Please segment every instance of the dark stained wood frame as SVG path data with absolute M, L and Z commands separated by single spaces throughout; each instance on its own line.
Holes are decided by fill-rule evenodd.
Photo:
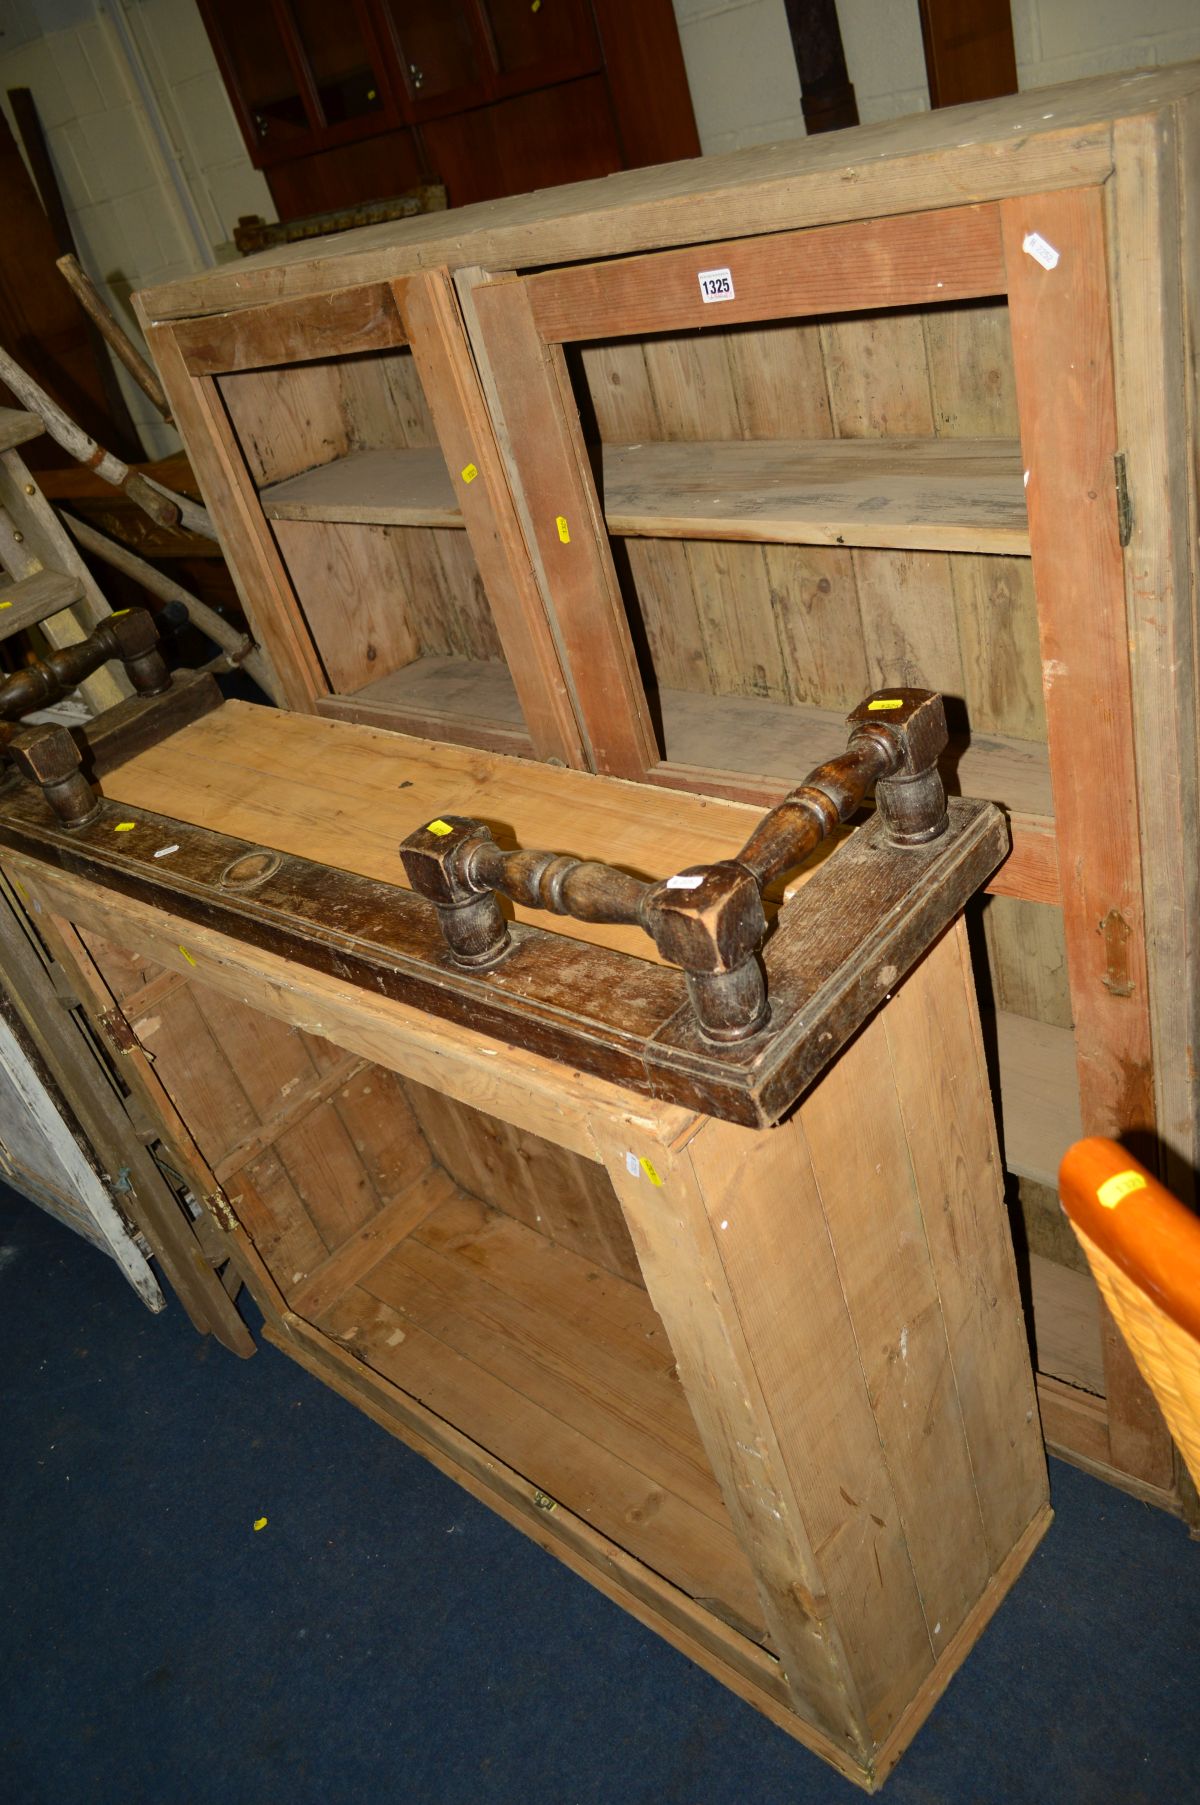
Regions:
M 512 951 L 501 964 L 475 973 L 451 958 L 432 905 L 410 892 L 289 855 L 276 855 L 275 868 L 243 890 L 225 874 L 262 850 L 244 841 L 106 800 L 90 823 L 64 829 L 35 785 L 18 784 L 0 798 L 0 844 L 177 916 L 285 957 L 297 966 L 318 971 L 663 1101 L 753 1127 L 769 1126 L 784 1114 L 955 918 L 1003 855 L 1007 833 L 995 805 L 954 799 L 947 832 L 925 845 L 894 848 L 879 813 L 827 858 L 782 910 L 762 955 L 773 1012 L 765 1030 L 742 1042 L 717 1049 L 700 1034 L 681 971 L 528 925 L 511 927 Z M 155 847 L 171 842 L 180 849 L 169 863 L 156 862 Z M 119 819 L 151 831 L 115 835 Z
M 1015 93 L 1018 85 L 1010 0 L 919 0 L 924 54 L 931 108 L 939 108 Z

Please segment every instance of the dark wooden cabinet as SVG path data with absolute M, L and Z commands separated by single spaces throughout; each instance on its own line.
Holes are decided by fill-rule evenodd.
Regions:
M 451 206 L 698 153 L 699 147 L 671 0 L 376 0 L 356 0 L 334 12 L 315 0 L 276 0 L 272 7 L 246 9 L 236 0 L 200 0 L 200 8 L 253 162 L 264 172 L 283 219 L 387 196 L 423 180 L 444 181 Z

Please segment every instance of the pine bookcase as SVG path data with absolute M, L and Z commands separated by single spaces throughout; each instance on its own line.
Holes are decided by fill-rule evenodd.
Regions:
M 291 708 L 743 803 L 776 799 L 827 748 L 832 722 L 878 682 L 927 683 L 949 697 L 955 737 L 947 782 L 1006 807 L 1014 849 L 968 922 L 1047 1442 L 1051 1448 L 1168 1509 L 1187 1506 L 1170 1438 L 1062 1228 L 1055 1192 L 1058 1157 L 1080 1131 L 1120 1136 L 1183 1195 L 1197 1166 L 1197 864 L 1195 336 L 1200 65 L 1095 80 L 803 141 L 651 169 L 291 247 L 142 294 L 140 313 L 237 584 Z

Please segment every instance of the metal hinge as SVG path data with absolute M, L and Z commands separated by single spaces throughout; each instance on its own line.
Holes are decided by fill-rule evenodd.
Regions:
M 1116 453 L 1113 458 L 1115 478 L 1117 518 L 1119 542 L 1122 547 L 1127 547 L 1131 540 L 1133 525 L 1133 515 L 1128 485 L 1125 453 Z
M 203 1204 L 220 1228 L 227 1233 L 235 1233 L 240 1226 L 229 1199 L 222 1189 L 218 1188 L 203 1197 Z
M 121 1012 L 115 1008 L 101 1012 L 98 1016 L 98 1024 L 115 1050 L 123 1054 L 128 1054 L 138 1046 L 138 1041 L 130 1024 Z
M 1110 994 L 1116 997 L 1130 997 L 1134 992 L 1129 970 L 1129 943 L 1132 932 L 1122 913 L 1112 908 L 1097 926 L 1104 941 L 1106 969 L 1101 981 Z

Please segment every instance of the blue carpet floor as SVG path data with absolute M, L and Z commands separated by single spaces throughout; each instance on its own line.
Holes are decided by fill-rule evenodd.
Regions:
M 181 1801 L 196 1805 L 506 1802 L 559 1805 L 838 1805 L 864 1796 L 271 1347 L 244 1363 L 194 1334 L 176 1303 L 158 1319 L 146 1313 L 109 1261 L 22 1200 L 0 1195 L 0 1798 L 14 1805 Z M 1200 1799 L 1200 1551 L 1179 1523 L 1052 1462 L 1056 1522 L 1042 1548 L 882 1793 L 890 1805 L 1107 1802 L 1172 1805 Z

